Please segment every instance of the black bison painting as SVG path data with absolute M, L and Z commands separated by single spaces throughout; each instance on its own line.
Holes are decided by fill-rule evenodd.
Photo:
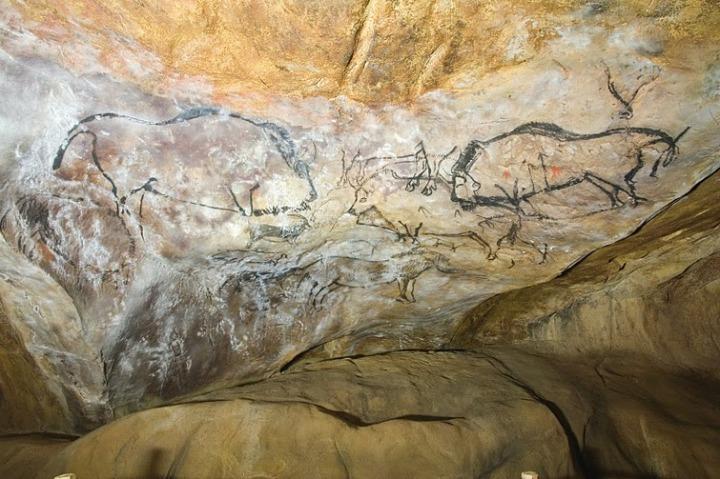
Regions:
M 64 180 L 89 181 L 107 188 L 117 204 L 118 213 L 125 211 L 130 197 L 151 194 L 167 200 L 168 207 L 194 207 L 236 213 L 246 216 L 257 216 L 304 210 L 318 197 L 306 162 L 300 159 L 299 149 L 286 129 L 269 121 L 254 119 L 216 108 L 205 107 L 188 109 L 169 119 L 152 121 L 116 113 L 100 113 L 83 118 L 72 127 L 54 157 L 53 167 Z
M 676 142 L 688 131 L 689 126 L 675 138 L 658 129 L 633 127 L 617 128 L 591 134 L 579 134 L 549 123 L 528 123 L 485 141 L 472 140 L 462 151 L 452 167 L 445 162 L 437 164 L 435 174 L 426 176 L 444 179 L 451 187 L 451 199 L 468 210 L 478 206 L 494 206 L 518 210 L 534 196 L 543 192 L 560 190 L 585 182 L 593 185 L 606 194 L 613 207 L 624 204 L 623 196 L 634 205 L 644 199 L 636 192 L 636 176 L 644 169 L 649 176 L 656 176 L 660 166 L 667 167 L 677 158 L 679 150 Z

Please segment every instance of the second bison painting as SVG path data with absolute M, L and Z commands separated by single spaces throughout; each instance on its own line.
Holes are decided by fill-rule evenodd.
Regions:
M 661 130 L 651 128 L 629 127 L 611 129 L 591 134 L 579 134 L 549 123 L 528 123 L 485 141 L 478 140 L 470 141 L 450 168 L 439 166 L 436 176 L 448 178 L 451 186 L 451 199 L 468 209 L 478 206 L 494 206 L 528 213 L 532 208 L 532 198 L 541 193 L 565 189 L 586 182 L 606 194 L 612 208 L 629 201 L 632 205 L 644 199 L 636 189 L 636 177 L 643 171 L 649 176 L 656 176 L 659 168 L 668 166 L 678 155 L 678 141 L 688 131 L 689 127 L 674 137 Z

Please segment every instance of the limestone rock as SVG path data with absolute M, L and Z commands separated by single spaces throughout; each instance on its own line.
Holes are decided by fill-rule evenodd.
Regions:
M 630 357 L 607 357 L 568 362 L 511 348 L 490 347 L 483 353 L 396 353 L 352 359 L 331 360 L 299 368 L 253 386 L 225 391 L 226 399 L 158 408 L 133 414 L 101 428 L 45 458 L 40 472 L 15 477 L 47 477 L 70 470 L 80 477 L 428 477 L 513 477 L 532 467 L 544 477 L 710 477 L 719 464 L 717 410 L 720 383 L 708 382 L 701 386 L 690 377 L 671 373 Z
M 62 288 L 40 269 L 30 264 L 20 255 L 11 251 L 7 244 L 0 241 L 0 430 L 19 433 L 36 432 L 54 433 L 85 432 L 105 422 L 110 414 L 103 398 L 103 374 L 96 352 L 91 349 L 83 338 L 84 327 L 71 300 Z
M 26 465 L 44 449 L 32 432 L 79 434 L 118 419 L 67 446 L 50 444 L 43 477 L 71 468 L 93 477 L 151 474 L 193 477 L 219 475 L 402 477 L 508 477 L 530 468 L 552 477 L 588 474 L 705 477 L 717 466 L 717 398 L 720 189 L 720 9 L 710 0 L 625 1 L 256 1 L 0 0 L 0 391 L 0 432 L 26 438 L 4 441 L 2 456 Z M 441 353 L 392 353 L 398 350 L 454 350 Z M 214 451 L 211 469 L 200 470 Z
M 720 175 L 716 173 L 688 195 L 660 214 L 631 237 L 595 252 L 566 274 L 547 283 L 497 296 L 471 312 L 457 330 L 452 343 L 454 347 L 476 347 L 482 344 L 511 341 L 528 343 L 558 353 L 573 354 L 609 352 L 622 353 L 641 353 L 669 366 L 696 370 L 716 377 L 720 372 L 714 365 L 720 349 L 717 339 L 720 334 L 720 305 L 717 300 L 720 286 L 720 237 L 717 232 L 720 219 L 714 206 L 720 199 Z

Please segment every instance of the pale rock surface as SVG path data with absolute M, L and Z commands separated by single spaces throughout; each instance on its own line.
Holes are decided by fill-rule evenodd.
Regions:
M 0 360 L 0 452 L 9 464 L 30 464 L 20 477 L 54 474 L 69 466 L 89 476 L 131 477 L 153 467 L 151 475 L 197 477 L 209 462 L 217 475 L 397 477 L 510 477 L 529 467 L 551 477 L 599 476 L 708 477 L 717 465 L 720 247 L 720 135 L 720 8 L 711 0 L 605 1 L 255 1 L 0 0 Z M 97 429 L 66 447 L 58 440 Z M 43 440 L 32 433 L 53 434 L 44 458 Z M 210 460 L 205 442 L 218 445 Z

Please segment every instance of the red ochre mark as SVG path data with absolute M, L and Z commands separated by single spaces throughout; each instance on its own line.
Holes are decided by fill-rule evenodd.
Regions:
M 551 177 L 554 178 L 555 178 L 559 176 L 561 171 L 561 168 L 557 166 L 552 166 L 550 167 Z
M 55 259 L 55 255 L 47 245 L 41 242 L 38 243 L 38 244 L 41 255 L 45 263 L 53 263 Z
M 512 176 L 511 175 L 508 169 L 505 169 L 502 176 L 503 176 L 504 179 L 508 179 Z

